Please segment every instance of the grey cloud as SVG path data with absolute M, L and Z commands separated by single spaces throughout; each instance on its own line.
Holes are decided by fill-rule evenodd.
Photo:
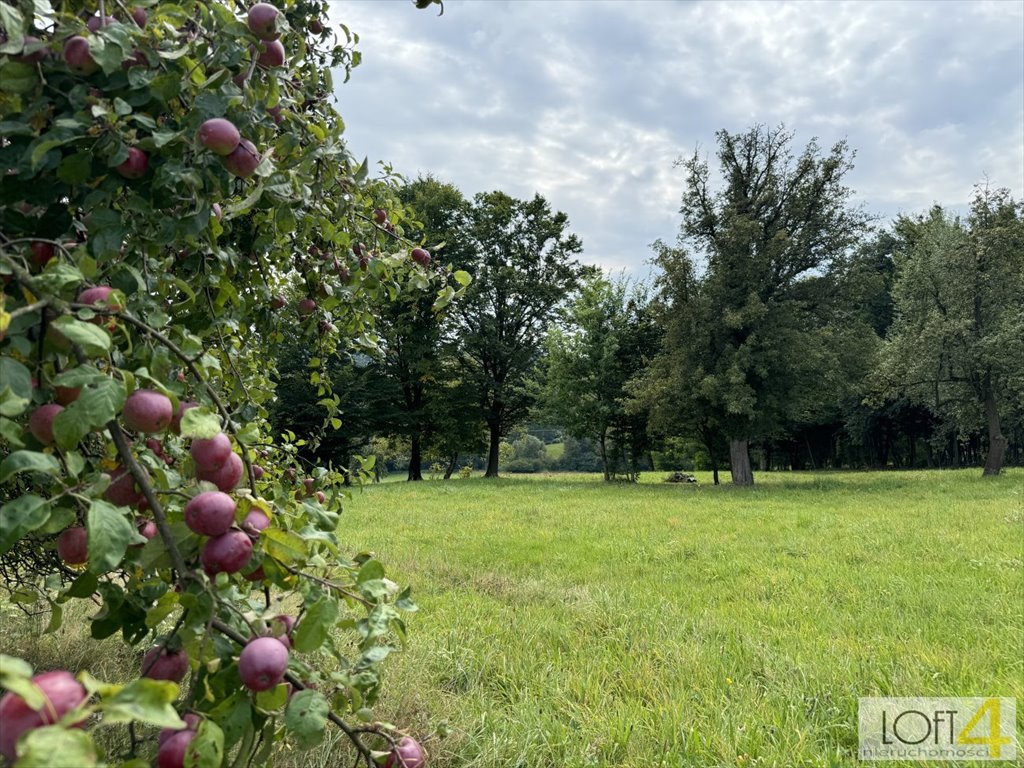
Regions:
M 883 215 L 923 210 L 934 201 L 958 207 L 968 201 L 972 184 L 988 174 L 994 184 L 1010 186 L 1019 198 L 1024 187 L 1024 5 L 1016 3 L 920 2 L 783 3 L 555 2 L 446 2 L 445 16 L 415 10 L 410 2 L 348 2 L 336 4 L 333 12 L 363 37 L 364 63 L 337 93 L 354 152 L 390 162 L 406 176 L 428 171 L 457 184 L 467 194 L 497 188 L 522 197 L 538 191 L 566 213 L 584 243 L 587 260 L 614 269 L 642 270 L 652 239 L 675 237 L 682 184 L 672 161 L 699 146 L 711 151 L 716 129 L 742 130 L 753 122 L 786 123 L 801 144 L 816 134 L 824 147 L 846 137 L 859 154 L 851 183 L 867 206 Z

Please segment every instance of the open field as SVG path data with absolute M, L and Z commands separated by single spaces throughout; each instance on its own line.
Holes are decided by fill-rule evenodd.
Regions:
M 357 493 L 342 524 L 346 540 L 372 547 L 415 588 L 422 611 L 411 619 L 411 647 L 393 667 L 385 709 L 401 723 L 449 722 L 453 735 L 433 744 L 433 766 L 727 766 L 854 765 L 858 695 L 983 695 L 1024 696 L 1024 472 L 986 481 L 974 470 L 951 472 L 760 475 L 753 490 L 714 488 L 703 474 L 700 487 L 652 484 L 608 487 L 588 477 L 558 476 L 390 485 Z
M 654 474 L 641 486 L 603 485 L 595 477 L 570 475 L 384 485 L 356 492 L 342 520 L 342 538 L 352 549 L 371 548 L 390 566 L 392 579 L 413 584 L 421 611 L 410 618 L 411 647 L 388 663 L 386 695 L 377 713 L 424 735 L 444 720 L 451 734 L 428 742 L 432 768 L 532 766 L 854 766 L 858 695 L 997 695 L 1018 697 L 1018 728 L 1024 714 L 1024 471 L 985 481 L 973 471 L 760 475 L 755 489 L 714 488 L 704 474 L 698 487 L 660 484 Z M 43 639 L 7 627 L 3 647 L 26 653 L 37 663 L 76 664 L 73 628 Z M 284 765 L 306 768 L 350 763 L 323 747 L 312 754 L 282 755 Z M 96 673 L 114 678 L 123 653 L 108 641 L 110 658 L 89 659 Z

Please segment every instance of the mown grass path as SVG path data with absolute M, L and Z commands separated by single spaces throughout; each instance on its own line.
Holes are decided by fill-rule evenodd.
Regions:
M 855 764 L 858 695 L 1016 695 L 1020 725 L 1024 716 L 1024 472 L 1013 469 L 998 479 L 982 479 L 978 471 L 805 474 L 761 474 L 754 489 L 714 488 L 703 474 L 698 487 L 656 483 L 608 486 L 591 478 L 570 475 L 384 485 L 355 493 L 340 528 L 347 543 L 376 550 L 397 580 L 413 583 L 421 611 L 411 618 L 410 650 L 391 662 L 381 713 L 426 729 L 443 719 L 453 728 L 449 737 L 431 742 L 433 766 L 834 766 Z

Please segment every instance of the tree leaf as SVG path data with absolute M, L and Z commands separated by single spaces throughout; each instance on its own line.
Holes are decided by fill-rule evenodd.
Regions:
M 296 692 L 288 704 L 285 714 L 285 724 L 294 741 L 300 748 L 307 749 L 317 745 L 323 740 L 326 728 L 327 718 L 330 708 L 326 697 L 318 691 L 306 689 Z
M 52 325 L 57 331 L 71 342 L 80 346 L 86 355 L 92 357 L 103 355 L 109 351 L 111 344 L 110 336 L 105 330 L 94 324 L 81 321 L 71 316 L 66 315 L 56 319 Z
M 26 494 L 12 501 L 7 503 L 0 507 L 0 555 L 6 553 L 21 537 L 45 524 L 50 514 L 49 501 L 32 494 Z
M 179 695 L 180 689 L 176 683 L 145 678 L 137 678 L 113 695 L 102 700 L 100 707 L 104 714 L 103 719 L 104 723 L 139 721 L 158 726 L 178 729 L 186 727 L 172 705 Z
M 184 437 L 210 439 L 222 431 L 219 416 L 206 409 L 198 407 L 186 410 L 182 417 L 181 422 L 180 434 Z
M 24 735 L 16 765 L 20 768 L 58 768 L 62 766 L 77 768 L 89 768 L 98 764 L 98 755 L 89 733 L 76 728 L 68 728 L 54 725 L 37 728 Z
M 135 540 L 136 529 L 125 510 L 102 500 L 93 500 L 88 511 L 87 522 L 89 563 L 87 568 L 92 572 L 98 574 L 104 573 L 116 567 L 122 560 L 129 544 Z
M 291 532 L 275 528 L 268 528 L 263 531 L 261 537 L 266 553 L 283 564 L 293 566 L 304 562 L 308 555 L 308 546 L 304 539 Z
M 204 719 L 198 728 L 197 735 L 188 746 L 185 756 L 184 764 L 185 768 L 220 768 L 224 755 L 224 733 L 216 723 L 209 719 Z
M 292 637 L 294 649 L 299 652 L 309 652 L 315 650 L 321 646 L 333 628 L 339 614 L 339 608 L 337 602 L 332 598 L 324 597 L 312 604 L 295 629 Z
M 126 398 L 124 383 L 103 376 L 102 379 L 83 388 L 78 398 L 56 416 L 54 420 L 54 436 L 58 445 L 66 449 L 74 447 L 90 431 L 101 429 L 121 411 Z
M 56 476 L 60 475 L 61 467 L 57 459 L 53 455 L 30 450 L 19 450 L 12 453 L 0 463 L 0 484 L 6 481 L 15 474 L 22 472 L 39 472 Z
M 25 366 L 5 354 L 0 360 L 0 415 L 9 416 L 16 416 L 21 414 L 31 401 L 32 394 L 31 373 Z

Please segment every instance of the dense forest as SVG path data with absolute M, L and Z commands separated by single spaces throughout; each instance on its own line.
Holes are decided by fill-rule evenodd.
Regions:
M 404 234 L 433 251 L 433 264 L 448 264 L 472 278 L 466 294 L 436 313 L 429 295 L 380 304 L 375 339 L 366 340 L 364 352 L 337 355 L 328 366 L 341 418 L 329 418 L 307 373 L 316 351 L 297 343 L 280 347 L 275 360 L 279 384 L 271 418 L 281 432 L 292 432 L 303 456 L 344 468 L 406 473 L 410 481 L 471 471 L 602 471 L 606 479 L 635 479 L 640 471 L 701 469 L 730 471 L 733 483 L 752 484 L 755 471 L 843 468 L 983 467 L 985 475 L 1024 461 L 1024 207 L 1004 190 L 978 185 L 965 218 L 940 206 L 880 222 L 852 203 L 853 191 L 845 185 L 854 153 L 843 141 L 826 150 L 813 140 L 800 149 L 787 129 L 756 126 L 742 133 L 718 132 L 714 162 L 696 154 L 679 162 L 685 173 L 677 240 L 657 242 L 635 256 L 654 265 L 652 284 L 604 274 L 580 261 L 584 246 L 542 196 L 520 201 L 498 191 L 466 197 L 454 186 L 427 175 L 404 185 L 400 196 L 416 217 L 404 223 Z

